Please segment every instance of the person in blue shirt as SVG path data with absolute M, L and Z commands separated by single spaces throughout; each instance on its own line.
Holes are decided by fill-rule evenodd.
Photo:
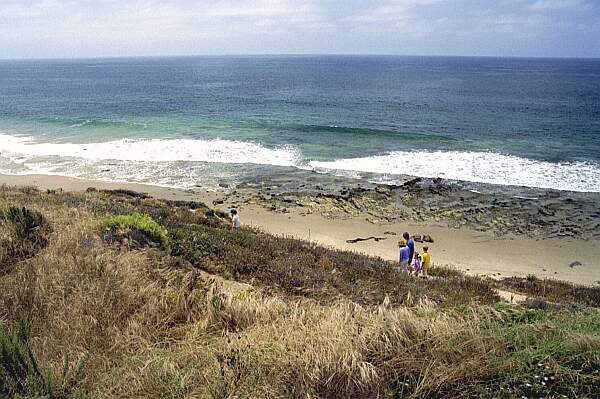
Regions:
M 399 249 L 400 247 L 399 254 L 399 271 L 404 272 L 408 272 L 407 268 L 408 268 L 409 263 L 408 258 L 409 260 L 409 253 L 410 253 L 409 249 L 406 245 L 406 243 L 403 239 L 398 242 Z
M 414 241 L 410 236 L 408 232 L 403 232 L 403 237 L 406 241 L 406 246 L 408 247 L 409 251 L 409 259 L 408 261 L 409 265 L 412 264 L 413 259 L 415 251 L 414 246 Z

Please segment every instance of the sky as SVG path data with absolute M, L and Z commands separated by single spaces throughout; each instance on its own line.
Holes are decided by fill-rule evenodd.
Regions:
M 273 0 L 0 0 L 0 58 L 72 58 L 128 56 L 256 54 L 374 54 L 557 57 L 600 57 L 600 0 Z

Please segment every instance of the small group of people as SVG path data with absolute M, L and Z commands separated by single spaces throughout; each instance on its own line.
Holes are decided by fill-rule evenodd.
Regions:
M 398 241 L 399 251 L 399 271 L 402 272 L 416 275 L 420 277 L 427 278 L 429 269 L 431 264 L 431 259 L 428 246 L 424 244 L 422 253 L 415 251 L 415 242 L 410 236 L 408 232 L 404 232 L 402 240 Z
M 402 240 L 398 241 L 399 251 L 399 272 L 413 274 L 420 277 L 427 278 L 429 269 L 431 264 L 431 258 L 428 246 L 424 245 L 422 248 L 422 254 L 415 250 L 415 242 L 410 236 L 408 232 L 404 232 Z M 230 209 L 231 221 L 231 230 L 238 232 L 241 230 L 241 223 L 240 218 L 236 209 Z

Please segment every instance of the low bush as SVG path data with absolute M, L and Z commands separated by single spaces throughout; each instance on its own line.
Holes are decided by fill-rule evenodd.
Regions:
M 111 190 L 107 189 L 105 190 L 101 190 L 99 191 L 110 195 L 116 195 L 134 198 L 142 198 L 140 199 L 150 198 L 150 196 L 145 193 L 143 193 L 131 190 L 125 189 L 113 189 Z M 88 192 L 93 192 L 93 188 L 88 188 Z
M 548 279 L 532 278 L 528 277 L 524 278 L 513 277 L 504 279 L 497 283 L 502 287 L 510 289 L 548 301 L 560 303 L 572 303 L 595 307 L 600 307 L 600 287 L 593 287 L 575 284 L 563 281 Z
M 199 223 L 183 223 L 164 216 L 162 220 L 166 224 L 173 239 L 173 255 L 180 257 L 205 270 L 242 281 L 252 281 L 263 286 L 278 289 L 292 295 L 299 295 L 327 302 L 339 297 L 345 297 L 363 305 L 379 305 L 388 293 L 392 305 L 409 305 L 425 297 L 443 306 L 475 302 L 492 304 L 499 299 L 495 292 L 485 280 L 443 268 L 436 268 L 436 273 L 446 278 L 424 280 L 396 272 L 393 264 L 380 258 L 357 254 L 353 252 L 330 249 L 311 243 L 291 238 L 274 236 L 251 228 L 244 229 L 240 232 L 231 232 L 225 225 L 211 226 Z
M 77 387 L 83 366 L 83 358 L 73 366 L 69 363 L 68 358 L 64 359 L 63 366 L 59 377 L 55 377 L 50 373 L 42 371 L 37 360 L 32 351 L 30 341 L 28 323 L 21 319 L 10 329 L 6 329 L 0 326 L 0 396 L 4 398 L 37 398 L 64 399 L 81 397 Z
M 0 221 L 9 223 L 17 237 L 21 239 L 24 239 L 32 235 L 33 232 L 44 224 L 44 220 L 41 214 L 23 207 L 10 207 L 0 211 Z
M 51 230 L 49 225 L 41 213 L 22 207 L 11 206 L 4 209 L 0 209 L 0 272 L 5 271 L 13 266 L 17 262 L 33 256 L 41 249 L 47 245 Z
M 120 215 L 111 217 L 103 222 L 100 229 L 105 233 L 109 233 L 108 238 L 119 240 L 128 239 L 138 246 L 159 246 L 168 251 L 171 247 L 171 242 L 167 230 L 162 227 L 147 214 L 134 213 L 129 215 Z
M 12 329 L 8 331 L 0 327 L 0 395 L 3 397 L 13 397 L 18 395 L 29 396 L 46 396 L 50 394 L 50 389 L 49 385 L 39 369 L 30 347 L 27 327 L 24 322 L 20 322 Z

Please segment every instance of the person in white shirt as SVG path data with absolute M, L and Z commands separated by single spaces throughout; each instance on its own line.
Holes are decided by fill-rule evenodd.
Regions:
M 239 231 L 241 228 L 241 224 L 239 216 L 236 209 L 231 209 L 230 214 L 231 212 L 232 224 L 232 231 Z

